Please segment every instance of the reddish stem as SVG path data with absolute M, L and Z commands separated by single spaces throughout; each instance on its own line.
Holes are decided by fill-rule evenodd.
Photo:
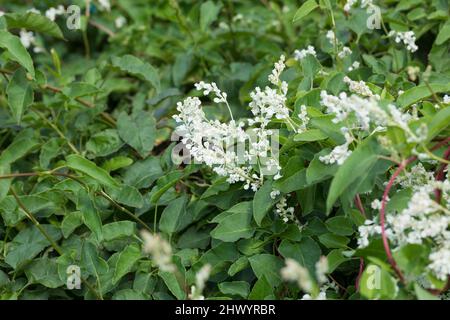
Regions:
M 444 171 L 447 166 L 447 164 L 446 163 L 442 163 L 440 167 L 436 173 L 435 178 L 438 181 L 443 181 L 444 179 Z M 442 191 L 438 188 L 434 190 L 435 194 L 436 202 L 440 203 L 441 201 Z M 450 158 L 450 146 L 445 152 L 443 157 L 446 161 L 447 160 Z
M 385 224 L 385 216 L 387 199 L 389 192 L 393 185 L 396 178 L 409 164 L 417 159 L 417 156 L 413 156 L 409 158 L 401 162 L 401 163 L 389 180 L 387 185 L 384 191 L 381 203 L 380 216 L 381 235 L 382 237 L 384 249 L 386 253 L 389 262 L 391 266 L 399 278 L 402 283 L 405 283 L 405 279 L 402 273 L 398 267 L 395 260 L 392 255 L 386 233 Z M 431 148 L 431 152 L 443 146 L 450 142 L 450 136 L 435 145 Z
M 361 256 L 360 259 L 360 263 L 358 276 L 357 276 L 355 284 L 356 291 L 359 292 L 359 288 L 360 282 L 361 277 L 364 270 L 364 260 Z

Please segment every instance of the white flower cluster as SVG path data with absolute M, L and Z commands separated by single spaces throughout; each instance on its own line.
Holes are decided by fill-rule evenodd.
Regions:
M 315 58 L 316 56 L 316 52 L 314 47 L 310 45 L 306 48 L 308 49 L 296 50 L 294 52 L 294 56 L 295 60 L 299 61 L 303 59 L 309 54 L 314 56 Z
M 66 11 L 63 5 L 60 5 L 56 8 L 52 7 L 47 10 L 46 9 L 45 16 L 52 21 L 55 21 L 56 17 L 60 15 L 64 15 L 66 12 Z
M 401 128 L 405 133 L 407 137 L 407 141 L 411 143 L 419 143 L 423 141 L 427 138 L 427 126 L 420 126 L 414 133 L 409 127 L 409 122 L 416 118 L 410 114 L 402 112 L 392 104 L 388 105 L 386 109 L 381 108 L 378 103 L 378 96 L 374 95 L 367 98 L 363 98 L 356 95 L 347 96 L 344 91 L 337 96 L 329 95 L 325 91 L 321 91 L 321 104 L 327 107 L 327 113 L 336 115 L 332 122 L 337 123 L 345 121 L 349 126 L 350 115 L 355 115 L 356 122 L 353 121 L 353 126 L 348 127 L 343 127 L 344 130 L 351 130 L 355 129 L 366 130 L 370 129 L 371 124 L 374 126 L 376 131 L 382 130 L 387 126 L 395 126 Z M 352 80 L 347 80 L 354 91 L 358 91 L 361 94 L 368 94 L 367 88 L 357 82 L 349 82 Z
M 418 47 L 415 43 L 416 39 L 414 31 L 400 32 L 392 30 L 388 33 L 390 37 L 395 36 L 395 42 L 398 43 L 403 42 L 403 43 L 406 47 L 408 51 L 413 52 L 417 51 Z
M 147 231 L 142 229 L 141 236 L 144 241 L 143 252 L 151 254 L 154 262 L 158 267 L 162 271 L 173 272 L 176 270 L 175 266 L 172 261 L 172 249 L 169 243 L 159 235 L 154 235 Z
M 289 258 L 288 257 L 285 261 L 286 266 L 281 269 L 280 272 L 283 279 L 287 281 L 296 281 L 298 285 L 303 291 L 307 292 L 311 292 L 313 288 L 313 282 L 311 278 L 307 269 L 299 264 L 296 260 Z
M 431 245 L 431 252 L 429 256 L 430 263 L 427 268 L 439 279 L 445 281 L 450 275 L 450 180 L 440 181 L 436 181 L 431 174 L 424 169 L 422 165 L 417 165 L 408 173 L 396 180 L 402 188 L 411 188 L 413 192 L 412 196 L 406 208 L 396 214 L 391 212 L 387 217 L 387 221 L 386 234 L 390 241 L 398 248 L 408 244 L 427 244 Z M 366 220 L 365 224 L 358 228 L 359 233 L 358 246 L 361 248 L 369 245 L 369 238 L 376 236 L 381 234 L 381 227 L 370 220 Z M 432 197 L 436 188 L 441 190 L 445 205 L 438 204 Z M 378 202 L 373 206 L 377 209 L 381 207 Z
M 332 164 L 337 163 L 338 165 L 342 165 L 347 158 L 351 155 L 351 150 L 348 149 L 349 145 L 353 142 L 353 138 L 348 132 L 344 134 L 346 141 L 344 144 L 336 146 L 329 154 L 324 156 L 320 156 L 319 159 L 322 162 L 326 164 Z
M 353 62 L 351 66 L 348 69 L 349 72 L 357 69 L 360 67 L 360 62 L 356 61 L 354 62 Z
M 263 180 L 263 172 L 256 173 L 248 163 L 257 163 L 258 159 L 264 158 L 264 164 L 269 171 L 274 172 L 274 179 L 281 178 L 279 161 L 272 152 L 269 139 L 274 132 L 266 127 L 274 118 L 284 120 L 294 128 L 294 124 L 289 117 L 289 110 L 286 106 L 286 97 L 288 86 L 286 82 L 279 79 L 285 67 L 284 61 L 285 57 L 281 56 L 269 77 L 269 81 L 278 87 L 274 89 L 268 86 L 262 91 L 258 86 L 250 95 L 252 99 L 249 105 L 254 117 L 247 122 L 252 127 L 251 135 L 243 131 L 244 122 L 236 123 L 233 118 L 232 112 L 227 100 L 227 94 L 219 89 L 215 83 L 200 82 L 195 85 L 197 90 L 203 90 L 204 95 L 214 94 L 214 103 L 224 103 L 230 112 L 231 120 L 228 124 L 207 119 L 201 107 L 201 101 L 196 97 L 190 97 L 177 104 L 179 114 L 172 116 L 179 125 L 175 131 L 182 137 L 183 143 L 196 161 L 209 165 L 218 175 L 227 176 L 228 183 L 245 182 L 244 189 L 250 188 L 255 191 L 259 188 Z M 244 145 L 247 140 L 251 141 L 243 155 L 236 151 L 236 144 Z
M 191 300 L 203 300 L 205 299 L 203 295 L 202 294 L 205 287 L 206 281 L 209 279 L 212 268 L 210 264 L 206 264 L 197 272 L 195 277 L 196 281 L 195 285 L 191 286 L 191 291 L 188 297 Z
M 297 130 L 298 134 L 299 133 L 306 131 L 306 127 L 310 120 L 310 119 L 308 116 L 307 109 L 305 105 L 301 105 L 300 108 L 300 112 L 298 115 L 298 116 L 301 121 L 301 123 Z
M 381 234 L 381 226 L 374 224 L 376 223 L 372 220 L 366 219 L 368 220 L 365 220 L 364 224 L 358 227 L 359 236 L 357 241 L 359 249 L 360 248 L 364 248 L 368 246 L 370 242 L 369 239 L 370 238 Z
M 349 12 L 354 5 L 359 1 L 357 0 L 347 0 L 346 4 L 344 6 L 344 11 Z M 361 0 L 361 8 L 372 7 L 373 5 L 373 0 Z
M 349 86 L 349 90 L 354 93 L 356 93 L 362 96 L 369 97 L 373 97 L 377 99 L 377 100 L 381 99 L 379 95 L 373 93 L 364 81 L 360 80 L 361 81 L 355 81 L 351 80 L 348 76 L 344 76 L 343 81 Z
M 38 53 L 42 52 L 45 50 L 44 49 L 38 46 L 33 32 L 29 31 L 24 30 L 26 29 L 21 29 L 19 33 L 20 40 L 23 46 L 28 49 L 29 48 L 32 46 L 34 46 L 33 48 L 33 52 Z
M 336 36 L 333 30 L 328 30 L 326 36 L 326 37 L 329 41 L 330 44 L 333 45 L 335 44 L 335 40 L 337 42 Z
M 296 260 L 289 258 L 285 259 L 285 266 L 280 271 L 282 278 L 287 281 L 296 281 L 299 288 L 306 292 L 300 300 L 326 300 L 326 291 L 329 289 L 333 289 L 337 291 L 336 285 L 328 280 L 326 276 L 329 270 L 328 260 L 325 256 L 321 256 L 319 260 L 315 263 L 317 284 L 314 282 L 308 270 L 299 264 Z M 314 297 L 313 291 L 318 291 Z
M 409 171 L 405 170 L 402 175 L 400 175 L 395 179 L 395 183 L 400 185 L 404 189 L 408 188 L 415 189 L 431 183 L 434 181 L 434 176 L 433 172 L 428 172 L 424 167 L 422 163 L 417 163 L 419 164 L 413 166 Z
M 295 215 L 294 212 L 294 207 L 288 207 L 287 200 L 287 196 L 283 196 L 276 205 L 276 207 L 275 211 L 285 223 L 291 221 L 296 223 L 299 224 L 298 220 Z
M 341 49 L 342 50 L 338 52 L 338 57 L 342 59 L 352 54 L 352 50 L 349 47 L 345 46 Z

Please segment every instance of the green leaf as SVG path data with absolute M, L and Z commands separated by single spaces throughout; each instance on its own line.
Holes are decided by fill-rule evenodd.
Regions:
M 249 264 L 248 258 L 246 256 L 242 256 L 232 264 L 228 270 L 228 275 L 232 277 L 238 273 L 239 272 L 247 268 Z
M 346 237 L 330 233 L 326 233 L 319 236 L 319 240 L 322 244 L 328 248 L 347 248 L 347 244 L 348 244 L 350 240 Z
M 354 231 L 353 228 L 351 220 L 345 217 L 341 216 L 336 216 L 338 217 L 333 217 L 329 219 L 325 222 L 326 226 L 329 231 L 338 235 L 345 236 L 352 235 Z
M 112 57 L 111 60 L 113 66 L 118 68 L 122 71 L 126 72 L 146 81 L 147 81 L 154 86 L 157 92 L 161 91 L 160 90 L 160 83 L 159 76 L 156 69 L 150 64 L 146 62 L 144 62 L 140 59 L 132 55 L 127 54 L 121 57 Z
M 294 16 L 293 21 L 294 22 L 298 21 L 305 17 L 311 12 L 318 7 L 318 5 L 315 0 L 309 0 L 302 4 L 302 5 L 296 12 Z
M 162 214 L 159 222 L 159 226 L 160 230 L 168 234 L 172 234 L 178 231 L 181 224 L 183 218 L 185 218 L 186 214 L 187 201 L 188 199 L 187 195 L 185 195 L 180 197 L 169 203 L 169 204 L 164 210 Z
M 105 170 L 99 167 L 93 162 L 86 159 L 79 155 L 70 155 L 66 157 L 67 165 L 70 168 L 74 170 L 79 171 L 87 175 L 96 180 L 100 183 L 106 186 L 114 187 L 119 185 Z
M 86 149 L 89 153 L 89 157 L 103 157 L 111 154 L 119 150 L 123 145 L 123 143 L 120 138 L 116 129 L 107 129 L 96 133 L 92 135 L 86 144 Z
M 327 148 L 314 155 L 314 159 L 310 163 L 306 171 L 306 180 L 308 184 L 315 184 L 324 180 L 326 180 L 334 176 L 339 167 L 336 163 L 334 164 L 326 164 L 320 161 L 320 157 L 329 154 L 331 150 Z
M 315 263 L 319 260 L 321 253 L 320 247 L 313 239 L 309 237 L 305 237 L 299 242 L 292 242 L 287 240 L 283 240 L 280 245 L 278 249 L 281 255 L 285 258 L 291 258 L 296 260 L 300 264 L 308 269 L 311 273 L 315 273 Z
M 250 264 L 257 278 L 260 279 L 264 276 L 266 278 L 268 283 L 273 287 L 277 286 L 281 283 L 280 270 L 283 266 L 283 262 L 277 257 L 273 255 L 267 254 L 260 254 L 250 257 L 249 260 Z
M 202 31 L 205 31 L 210 25 L 210 24 L 216 20 L 221 8 L 221 6 L 220 5 L 216 5 L 213 1 L 205 1 L 200 7 L 200 27 Z
M 89 273 L 87 274 L 93 275 L 98 279 L 100 275 L 108 272 L 109 268 L 108 263 L 104 259 L 99 256 L 99 251 L 93 243 L 89 241 L 84 241 L 81 252 L 81 266 Z
M 26 262 L 30 261 L 35 257 L 43 250 L 51 244 L 35 225 L 31 227 L 21 230 L 9 244 L 7 253 L 4 261 L 15 269 L 22 267 Z M 62 237 L 60 232 L 55 226 L 40 224 L 53 241 L 57 241 Z
M 269 211 L 274 204 L 276 200 L 271 198 L 270 194 L 273 190 L 271 181 L 266 181 L 262 187 L 256 192 L 253 201 L 253 216 L 258 226 L 260 226 L 263 219 Z
M 84 224 L 95 234 L 97 240 L 101 241 L 102 237 L 102 222 L 98 211 L 93 201 L 88 193 L 84 189 L 80 189 L 78 193 L 77 204 L 77 208 L 82 214 Z
M 450 107 L 447 107 L 443 109 L 438 111 L 432 118 L 428 127 L 428 136 L 427 140 L 430 141 L 435 137 L 442 131 L 448 128 L 448 124 L 450 123 Z
M 82 212 L 76 211 L 75 212 L 71 212 L 66 215 L 65 216 L 61 224 L 61 230 L 63 234 L 64 238 L 68 238 L 76 228 L 83 224 L 83 216 Z
M 172 68 L 172 76 L 173 82 L 175 86 L 180 86 L 180 85 L 190 70 L 193 64 L 194 56 L 191 52 L 186 53 L 182 52 L 184 53 L 178 55 L 175 60 L 175 62 Z M 176 93 L 174 94 L 179 94 L 179 90 L 175 89 L 176 91 L 166 93 L 166 95 Z
M 149 295 L 138 290 L 130 289 L 123 289 L 114 293 L 112 300 L 148 300 L 150 299 Z
M 162 177 L 157 181 L 156 192 L 152 195 L 150 199 L 151 203 L 156 204 L 160 198 L 182 178 L 186 173 L 179 171 L 174 171 L 169 173 L 169 174 Z
M 57 24 L 49 19 L 44 15 L 39 14 L 30 12 L 24 14 L 14 13 L 5 14 L 5 19 L 7 23 L 8 29 L 23 29 L 53 36 L 60 39 L 64 39 L 63 35 L 60 29 Z
M 180 285 L 174 273 L 163 271 L 159 271 L 158 275 L 162 278 L 164 282 L 170 291 L 178 300 L 182 300 L 186 299 L 186 295 L 185 292 Z
M 156 123 L 154 118 L 149 112 L 141 111 L 130 116 L 123 112 L 119 116 L 117 120 L 117 128 L 120 136 L 123 140 L 137 151 L 144 159 L 148 156 L 154 145 L 156 134 Z
M 56 288 L 61 286 L 65 283 L 59 277 L 56 259 L 50 259 L 46 257 L 34 260 L 25 270 L 25 275 L 26 273 L 29 283 L 40 284 L 48 288 Z
M 145 188 L 149 187 L 154 181 L 163 175 L 163 173 L 159 159 L 154 157 L 150 157 L 142 161 L 138 161 L 126 169 L 124 176 L 124 180 L 125 184 L 133 186 L 138 189 Z
M 18 139 L 13 141 L 6 149 L 4 149 L 0 156 L 0 165 L 8 165 L 13 163 L 27 154 L 39 144 L 36 140 L 27 138 Z
M 271 285 L 263 275 L 262 277 L 258 279 L 253 287 L 251 292 L 248 297 L 249 300 L 257 300 L 274 299 L 273 293 L 273 289 Z
M 295 135 L 294 137 L 294 141 L 302 141 L 307 142 L 318 141 L 323 140 L 328 138 L 328 136 L 320 130 L 318 129 L 310 129 L 308 130 L 303 132 Z
M 285 178 L 280 179 L 274 182 L 273 187 L 286 194 L 306 188 L 308 185 L 306 181 L 306 169 L 301 169 L 292 175 Z
M 450 39 L 450 19 L 447 19 L 446 23 L 442 26 L 439 32 L 435 41 L 436 46 L 437 45 L 440 45 L 444 43 L 449 39 Z
M 108 193 L 112 199 L 121 204 L 132 207 L 137 208 L 142 208 L 144 204 L 144 200 L 140 192 L 134 187 L 124 184 L 120 186 L 115 188 L 106 188 Z
M 251 237 L 255 233 L 255 228 L 252 224 L 252 202 L 248 201 L 248 202 L 241 203 L 233 207 L 220 215 L 224 217 L 219 221 L 217 220 L 212 222 L 220 222 L 210 233 L 213 238 L 221 240 L 225 242 L 233 242 L 238 240 L 242 238 L 247 239 Z
M 70 84 L 63 88 L 62 93 L 65 96 L 70 99 L 74 99 L 87 96 L 91 96 L 96 94 L 100 92 L 100 90 L 95 86 L 89 83 L 81 82 L 75 82 Z
M 7 195 L 8 194 L 12 179 L 0 179 L 0 204 L 2 201 Z M 0 176 L 5 175 L 10 173 L 10 168 L 9 164 L 3 165 L 0 164 Z
M 17 62 L 21 65 L 31 74 L 34 79 L 35 76 L 35 72 L 32 59 L 30 55 L 26 49 L 22 44 L 19 38 L 4 30 L 0 30 L 0 47 L 8 51 L 12 59 Z
M 234 281 L 230 282 L 223 282 L 219 283 L 219 289 L 223 294 L 230 295 L 234 295 L 239 296 L 245 299 L 248 295 L 250 291 L 250 286 L 248 282 L 242 281 Z
M 438 296 L 432 294 L 426 290 L 421 287 L 418 283 L 414 283 L 414 290 L 419 301 L 420 300 L 440 300 Z
M 128 221 L 120 221 L 108 223 L 103 226 L 103 241 L 110 241 L 123 238 L 135 236 L 136 232 L 136 223 L 134 222 Z
M 26 110 L 33 102 L 34 96 L 30 81 L 27 81 L 25 69 L 19 68 L 13 75 L 7 87 L 6 91 L 8 98 L 8 104 L 12 113 L 14 118 L 19 125 L 23 114 Z
M 374 166 L 378 159 L 378 150 L 379 146 L 375 138 L 368 138 L 359 145 L 338 169 L 331 183 L 326 203 L 327 207 L 327 214 L 331 211 L 333 205 L 340 195 L 342 195 L 350 185 L 360 177 L 369 171 Z
M 139 246 L 135 244 L 131 244 L 126 247 L 121 253 L 120 251 L 119 257 L 115 265 L 114 275 L 113 280 L 113 284 L 117 283 L 124 275 L 131 271 L 136 262 L 141 258 L 141 251 Z
M 107 160 L 103 163 L 101 167 L 108 172 L 115 171 L 122 168 L 127 167 L 133 164 L 133 159 L 130 158 L 125 156 L 118 156 Z
M 442 93 L 450 91 L 450 84 L 430 83 L 429 88 L 425 85 L 421 85 L 417 86 L 405 91 L 402 95 L 400 95 L 397 101 L 401 108 L 405 108 L 426 98 L 432 96 L 432 91 L 431 93 L 430 88 L 435 93 Z
M 330 251 L 328 255 L 327 254 L 328 268 L 328 272 L 331 273 L 335 271 L 341 264 L 349 260 L 349 258 L 345 257 L 343 254 L 344 249 L 335 249 L 331 251 Z

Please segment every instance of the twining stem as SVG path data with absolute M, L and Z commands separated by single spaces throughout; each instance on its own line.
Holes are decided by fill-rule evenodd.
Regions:
M 77 154 L 81 154 L 80 153 L 78 150 L 65 135 L 61 132 L 57 126 L 50 121 L 43 115 L 38 111 L 34 109 L 30 109 L 35 113 L 45 122 L 56 131 L 57 134 L 64 140 L 65 140 L 68 145 L 73 152 Z
M 34 216 L 23 203 L 18 196 L 13 187 L 11 187 L 10 190 L 12 194 L 20 208 L 24 211 L 26 215 L 38 229 L 41 233 L 49 242 L 55 251 L 61 256 L 65 253 L 63 251 L 61 248 L 51 237 L 47 232 L 40 224 L 36 219 Z M 90 290 L 95 294 L 98 299 L 103 300 L 102 296 L 101 296 L 93 286 L 83 278 L 81 278 L 82 281 L 88 288 Z
M 115 207 L 119 210 L 125 213 L 142 225 L 143 227 L 149 231 L 151 231 L 151 229 L 147 224 L 134 214 L 130 211 L 124 207 L 119 204 L 110 197 L 107 193 L 102 190 L 100 191 L 100 195 L 104 197 L 106 199 Z
M 435 178 L 438 181 L 442 181 L 444 178 L 444 172 L 448 164 L 449 163 L 442 163 L 436 173 Z M 439 189 L 435 189 L 435 194 L 436 202 L 440 203 L 441 201 L 442 191 Z M 450 157 L 450 147 L 445 151 L 444 155 L 444 159 L 449 159 Z
M 401 281 L 402 283 L 406 284 L 405 278 L 400 270 L 397 265 L 395 260 L 392 255 L 386 233 L 385 223 L 385 219 L 386 207 L 388 195 L 390 190 L 394 184 L 396 178 L 406 167 L 408 165 L 418 159 L 416 155 L 411 157 L 402 161 L 394 173 L 389 180 L 387 185 L 384 191 L 381 203 L 380 215 L 381 237 L 382 235 L 383 246 L 387 256 L 389 262 L 391 266 Z M 433 151 L 445 145 L 450 142 L 450 137 L 447 138 L 434 145 L 430 150 Z

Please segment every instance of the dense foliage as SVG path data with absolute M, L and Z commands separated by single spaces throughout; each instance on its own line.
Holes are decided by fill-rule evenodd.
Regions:
M 450 176 L 447 169 L 450 155 L 450 31 L 449 2 L 445 0 L 347 0 L 268 1 L 208 0 L 101 0 L 43 1 L 0 1 L 0 299 L 435 299 L 448 297 L 450 269 Z M 233 149 L 243 144 L 245 162 Z

